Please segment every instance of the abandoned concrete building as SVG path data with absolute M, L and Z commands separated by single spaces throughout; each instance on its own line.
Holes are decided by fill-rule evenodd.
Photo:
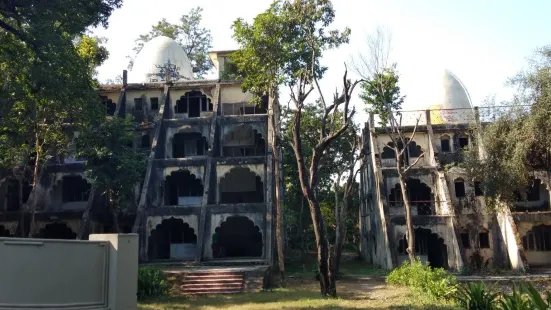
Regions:
M 445 69 L 434 92 L 439 92 L 437 102 L 431 102 L 418 111 L 402 111 L 403 131 L 407 137 L 412 135 L 417 118 L 419 122 L 414 138 L 405 152 L 405 160 L 410 164 L 422 156 L 406 177 L 407 191 L 411 204 L 415 234 L 415 253 L 424 261 L 435 267 L 457 270 L 467 267 L 491 266 L 523 270 L 551 266 L 551 237 L 550 180 L 548 172 L 537 171 L 526 198 L 521 199 L 513 206 L 508 206 L 495 213 L 487 212 L 479 180 L 469 180 L 464 169 L 453 164 L 461 159 L 462 149 L 474 146 L 483 151 L 484 145 L 475 145 L 475 134 L 469 129 L 473 122 L 481 122 L 481 108 L 473 107 L 466 88 L 455 75 Z M 373 114 L 362 132 L 365 148 L 370 152 L 365 167 L 361 172 L 360 182 L 361 186 L 360 227 L 362 236 L 361 253 L 367 261 L 387 269 L 392 269 L 407 259 L 406 222 L 393 149 L 388 129 L 378 124 Z
M 157 37 L 146 44 L 137 56 L 133 67 L 120 85 L 102 85 L 99 89 L 107 117 L 133 117 L 138 127 L 135 134 L 134 148 L 149 155 L 147 171 L 143 181 L 136 189 L 136 205 L 145 208 L 146 219 L 141 234 L 149 261 L 178 260 L 206 261 L 217 260 L 243 260 L 265 262 L 271 262 L 273 240 L 272 229 L 273 154 L 267 142 L 272 132 L 268 124 L 267 99 L 258 105 L 250 104 L 252 94 L 242 92 L 240 82 L 227 79 L 230 51 L 210 52 L 209 56 L 219 72 L 217 79 L 195 79 L 191 64 L 183 49 L 171 38 Z M 90 194 L 91 182 L 84 173 L 84 160 L 71 157 L 51 162 L 47 167 L 48 175 L 41 183 L 45 196 L 44 202 L 37 211 L 34 237 L 74 239 L 79 229 L 83 210 L 92 203 L 90 233 L 113 232 L 112 218 L 106 210 L 100 193 Z M 29 233 L 29 218 L 21 210 L 21 205 L 29 195 L 29 185 L 13 177 L 0 188 L 0 236 L 18 236 Z M 130 233 L 135 217 L 135 212 L 119 217 L 120 230 Z

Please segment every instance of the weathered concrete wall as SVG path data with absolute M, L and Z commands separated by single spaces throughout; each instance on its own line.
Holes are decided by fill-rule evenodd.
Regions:
M 90 241 L 0 238 L 0 263 L 4 274 L 0 278 L 0 309 L 118 309 L 136 309 L 137 277 L 137 235 L 90 235 Z
M 524 261 L 522 256 L 523 254 L 521 243 L 518 234 L 516 226 L 511 216 L 510 210 L 507 208 L 502 208 L 504 209 L 497 213 L 497 219 L 502 237 L 504 243 L 507 250 L 512 270 L 513 269 L 523 271 L 525 270 L 525 266 Z

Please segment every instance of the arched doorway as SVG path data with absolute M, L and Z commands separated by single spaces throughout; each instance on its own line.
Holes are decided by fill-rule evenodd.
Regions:
M 213 237 L 213 257 L 218 258 L 261 257 L 263 244 L 262 239 L 262 234 L 259 227 L 254 225 L 254 222 L 248 218 L 243 216 L 233 216 L 228 218 L 217 228 Z
M 448 269 L 448 262 L 447 247 L 443 239 L 429 229 L 418 228 L 414 230 L 415 238 L 415 255 L 418 256 L 427 261 L 430 266 L 434 268 L 441 268 Z M 405 234 L 404 237 L 398 241 L 398 255 L 407 255 L 407 250 L 408 245 Z
M 264 187 L 260 177 L 258 176 L 248 168 L 237 167 L 231 169 L 220 181 L 220 203 L 260 203 L 264 201 Z
M 169 259 L 194 259 L 197 241 L 197 237 L 193 229 L 181 219 L 171 218 L 164 220 L 152 230 L 149 239 L 149 248 L 148 252 L 150 260 Z
M 39 231 L 38 238 L 49 239 L 76 239 L 76 233 L 64 223 L 55 222 L 47 224 Z

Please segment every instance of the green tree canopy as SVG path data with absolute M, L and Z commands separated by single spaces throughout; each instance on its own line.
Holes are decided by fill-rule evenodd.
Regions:
M 136 204 L 134 191 L 135 187 L 143 179 L 146 167 L 146 155 L 134 150 L 132 146 L 135 125 L 131 118 L 112 117 L 105 120 L 98 126 L 91 127 L 78 135 L 77 142 L 77 157 L 86 158 L 86 173 L 94 182 L 94 186 L 103 190 L 110 203 L 110 207 L 117 211 L 126 210 Z
M 494 103 L 480 108 L 481 124 L 473 129 L 473 134 L 480 140 L 478 146 L 465 154 L 465 166 L 472 179 L 480 181 L 489 207 L 497 207 L 502 203 L 509 205 L 514 204 L 520 197 L 525 195 L 538 173 L 551 171 L 551 164 L 549 154 L 551 147 L 551 48 L 547 47 L 538 50 L 529 68 L 510 80 L 510 86 L 516 87 L 518 91 L 511 102 L 500 103 L 501 107 L 497 107 Z M 492 113 L 492 118 L 486 117 Z

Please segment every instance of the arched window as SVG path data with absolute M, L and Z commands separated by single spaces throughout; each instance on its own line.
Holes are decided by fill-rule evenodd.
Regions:
M 464 180 L 460 178 L 459 178 L 454 181 L 455 191 L 455 195 L 458 199 L 459 198 L 465 197 L 465 187 Z

